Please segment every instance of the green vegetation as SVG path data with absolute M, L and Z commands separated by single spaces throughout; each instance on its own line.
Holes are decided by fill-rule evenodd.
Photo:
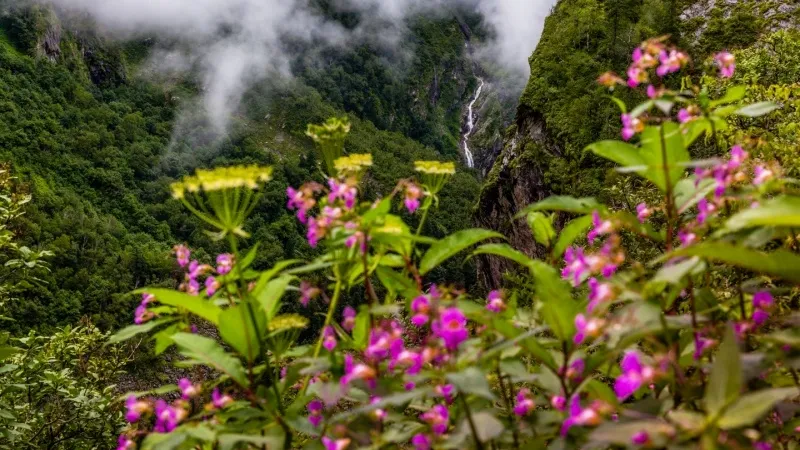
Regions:
M 436 119 L 412 124 L 409 93 L 414 90 L 399 80 L 394 84 L 398 98 L 382 90 L 389 73 L 367 49 L 357 52 L 375 65 L 376 77 L 356 81 L 369 61 L 348 61 L 349 55 L 341 55 L 341 67 L 335 72 L 345 87 L 339 91 L 349 103 L 324 97 L 319 91 L 300 83 L 255 86 L 249 93 L 227 136 L 221 142 L 205 138 L 204 125 L 187 115 L 188 126 L 176 131 L 175 122 L 184 110 L 172 100 L 174 96 L 190 98 L 194 89 L 190 84 L 160 87 L 125 75 L 128 50 L 134 62 L 141 57 L 141 46 L 112 47 L 97 38 L 77 38 L 64 30 L 56 63 L 36 52 L 42 31 L 58 19 L 35 7 L 24 14 L 7 16 L 0 26 L 5 34 L 0 41 L 0 159 L 9 161 L 34 199 L 18 229 L 22 244 L 34 249 L 53 251 L 52 272 L 40 276 L 44 282 L 21 291 L 17 300 L 9 305 L 10 329 L 17 334 L 32 327 L 44 329 L 75 323 L 84 315 L 103 330 L 129 323 L 133 300 L 130 291 L 143 285 L 176 283 L 174 269 L 165 259 L 175 242 L 186 242 L 209 252 L 217 250 L 205 238 L 197 223 L 169 196 L 168 183 L 198 167 L 250 163 L 275 165 L 275 177 L 251 218 L 250 230 L 263 242 L 255 261 L 259 268 L 285 258 L 307 258 L 315 255 L 285 209 L 287 185 L 316 177 L 316 157 L 305 133 L 305 125 L 343 114 L 341 109 L 357 104 L 365 88 L 397 107 L 405 125 L 385 127 L 411 133 L 411 126 L 418 130 L 418 135 L 455 158 L 447 132 L 441 133 L 444 111 L 453 105 L 435 107 Z M 377 191 L 385 191 L 387 180 L 412 174 L 412 160 L 440 158 L 442 154 L 397 132 L 380 130 L 367 119 L 391 116 L 386 109 L 352 111 L 353 130 L 346 144 L 347 152 L 372 153 L 385 172 L 374 174 L 369 183 Z M 460 174 L 442 195 L 447 206 L 426 225 L 426 230 L 439 237 L 463 227 L 468 221 L 479 184 L 470 174 Z M 465 284 L 475 279 L 470 266 L 452 265 L 450 274 Z M 442 48 L 434 35 L 431 48 L 423 52 L 425 64 Z M 447 37 L 451 49 L 456 37 L 448 20 Z M 454 92 L 447 92 L 449 103 L 458 102 Z M 436 29 L 429 23 L 423 29 Z

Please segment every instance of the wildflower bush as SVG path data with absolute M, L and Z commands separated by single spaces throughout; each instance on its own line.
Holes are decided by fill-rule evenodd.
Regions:
M 177 263 L 187 272 L 179 290 L 144 288 L 134 324 L 117 333 L 115 342 L 148 332 L 158 352 L 175 345 L 185 366 L 202 365 L 217 373 L 210 379 L 181 379 L 154 392 L 134 393 L 124 397 L 130 426 L 119 436 L 119 450 L 138 448 L 325 448 L 506 449 L 567 448 L 796 448 L 800 419 L 795 418 L 800 385 L 796 371 L 800 342 L 796 327 L 796 285 L 800 280 L 797 229 L 800 224 L 800 202 L 794 180 L 783 178 L 779 166 L 747 154 L 749 149 L 735 145 L 724 159 L 691 160 L 690 150 L 700 139 L 716 143 L 731 114 L 748 118 L 768 114 L 778 106 L 770 103 L 742 104 L 746 89 L 732 85 L 716 98 L 689 77 L 676 78 L 691 60 L 659 38 L 637 47 L 626 80 L 609 73 L 599 79 L 610 88 L 641 89 L 648 99 L 630 110 L 622 101 L 622 140 L 596 142 L 586 149 L 617 163 L 624 176 L 639 177 L 659 193 L 660 201 L 615 211 L 589 198 L 552 197 L 521 210 L 537 242 L 548 251 L 545 260 L 534 260 L 503 242 L 503 236 L 489 230 L 466 229 L 436 241 L 419 233 L 438 202 L 438 194 L 456 169 L 452 163 L 418 161 L 416 178 L 403 180 L 382 198 L 364 198 L 363 182 L 375 168 L 370 155 L 343 155 L 341 145 L 347 126 L 334 120 L 308 130 L 320 146 L 325 183 L 311 182 L 288 190 L 288 205 L 307 228 L 308 243 L 325 251 L 316 261 L 283 261 L 264 271 L 252 267 L 256 247 L 242 226 L 271 172 L 267 167 L 239 167 L 202 171 L 173 186 L 174 195 L 209 226 L 209 238 L 228 241 L 231 250 L 210 262 L 192 260 L 190 248 L 176 246 Z M 467 254 L 509 258 L 527 274 L 516 289 L 493 291 L 481 299 L 472 288 L 428 283 L 425 278 L 444 261 Z M 328 304 L 323 326 L 311 343 L 297 341 L 309 318 L 289 311 L 288 302 Z M 726 79 L 735 73 L 735 59 L 722 52 L 707 63 L 711 72 Z M 556 213 L 570 219 L 559 233 L 554 228 Z M 415 227 L 401 219 L 401 209 L 415 217 Z M 343 305 L 344 296 L 364 299 L 357 304 Z

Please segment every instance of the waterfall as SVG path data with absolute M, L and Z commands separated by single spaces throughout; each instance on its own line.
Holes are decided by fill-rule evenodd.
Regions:
M 481 94 L 484 85 L 484 81 L 482 78 L 478 78 L 479 84 L 477 91 L 468 106 L 467 125 L 465 133 L 463 134 L 464 148 L 464 153 L 467 165 L 470 168 L 474 167 L 473 155 L 469 147 L 468 139 L 474 131 L 475 119 L 474 106 Z

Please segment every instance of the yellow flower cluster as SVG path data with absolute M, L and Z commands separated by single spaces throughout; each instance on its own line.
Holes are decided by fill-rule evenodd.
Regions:
M 272 168 L 268 166 L 259 166 L 255 165 L 247 166 L 237 166 L 223 167 L 212 169 L 198 169 L 193 176 L 184 177 L 182 181 L 171 184 L 173 198 L 182 199 L 186 193 L 198 192 L 201 190 L 206 192 L 233 189 L 242 187 L 252 189 L 257 189 L 261 183 L 269 182 L 272 176 Z
M 372 166 L 373 162 L 371 154 L 354 154 L 347 156 L 338 158 L 335 162 L 335 168 L 340 175 L 350 175 L 359 173 L 363 169 Z
M 428 161 L 415 161 L 415 170 L 420 173 L 434 175 L 451 175 L 455 174 L 455 164 L 452 162 Z

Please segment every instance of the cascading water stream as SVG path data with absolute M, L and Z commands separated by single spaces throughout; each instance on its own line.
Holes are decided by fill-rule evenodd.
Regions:
M 474 130 L 475 122 L 474 106 L 481 94 L 484 84 L 484 80 L 478 77 L 479 85 L 474 97 L 471 101 L 468 106 L 467 125 L 465 133 L 463 134 L 464 150 L 465 159 L 468 167 L 473 168 L 474 166 L 473 154 L 469 148 L 468 140 Z

